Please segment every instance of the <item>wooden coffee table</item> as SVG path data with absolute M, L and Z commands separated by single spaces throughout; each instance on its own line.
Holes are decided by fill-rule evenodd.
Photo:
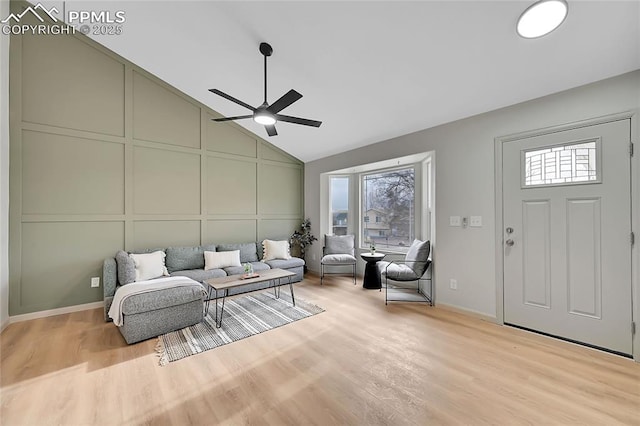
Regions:
M 278 269 L 271 269 L 264 271 L 260 271 L 257 277 L 251 278 L 243 278 L 243 275 L 234 275 L 206 280 L 203 282 L 208 285 L 208 297 L 205 310 L 206 314 L 208 313 L 212 290 L 215 292 L 216 318 L 216 327 L 220 329 L 222 322 L 222 318 L 224 310 L 225 300 L 228 295 L 230 289 L 263 282 L 272 282 L 275 296 L 279 299 L 280 293 L 280 286 L 289 284 L 293 304 L 295 307 L 295 298 L 291 278 L 296 275 L 294 272 Z M 218 292 L 222 292 L 222 303 L 219 318 L 218 315 Z M 249 291 L 255 291 L 264 290 L 264 288 Z M 283 284 L 282 279 L 288 279 Z

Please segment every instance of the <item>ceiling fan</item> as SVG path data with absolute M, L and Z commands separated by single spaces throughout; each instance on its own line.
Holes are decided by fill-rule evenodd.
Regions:
M 273 49 L 268 43 L 262 42 L 259 47 L 260 52 L 264 57 L 264 102 L 256 108 L 217 89 L 209 89 L 209 91 L 244 107 L 252 111 L 254 114 L 247 115 L 218 118 L 212 120 L 218 122 L 237 120 L 251 118 L 258 123 L 264 125 L 269 136 L 276 136 L 277 132 L 274 124 L 279 121 L 308 126 L 319 127 L 323 123 L 319 121 L 279 114 L 279 112 L 300 99 L 303 95 L 292 89 L 270 105 L 267 101 L 267 58 L 273 53 Z

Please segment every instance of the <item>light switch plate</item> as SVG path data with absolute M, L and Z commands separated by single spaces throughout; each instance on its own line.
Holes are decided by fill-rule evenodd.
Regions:
M 470 216 L 470 227 L 482 227 L 482 217 L 480 216 Z
M 450 226 L 454 227 L 458 227 L 461 226 L 461 217 L 459 216 L 450 216 Z

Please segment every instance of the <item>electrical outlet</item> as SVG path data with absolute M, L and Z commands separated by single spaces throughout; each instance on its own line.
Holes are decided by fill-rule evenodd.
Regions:
M 448 224 L 452 227 L 457 227 L 461 226 L 461 217 L 459 216 L 450 216 L 450 224 Z
M 457 280 L 455 279 L 450 279 L 450 289 L 453 290 L 457 290 Z
M 470 216 L 470 227 L 482 227 L 482 217 L 480 216 Z
M 98 277 L 92 277 L 91 280 L 91 286 L 92 288 L 96 288 L 100 286 L 100 278 Z

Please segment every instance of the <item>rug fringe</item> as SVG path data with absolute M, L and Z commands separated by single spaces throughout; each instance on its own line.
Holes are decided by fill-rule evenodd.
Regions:
M 168 354 L 165 347 L 162 337 L 158 337 L 158 341 L 155 348 L 156 355 L 159 357 L 159 365 L 161 366 L 165 366 L 169 363 Z

